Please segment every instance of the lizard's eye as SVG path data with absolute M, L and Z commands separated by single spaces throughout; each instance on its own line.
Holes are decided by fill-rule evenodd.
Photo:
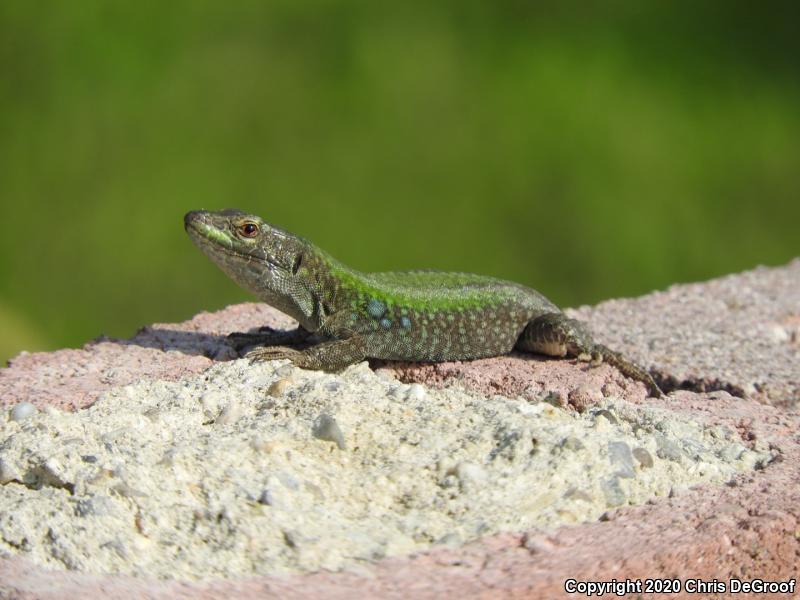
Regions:
M 257 224 L 252 222 L 245 222 L 239 226 L 239 231 L 243 237 L 252 238 L 256 236 L 259 232 L 259 228 Z

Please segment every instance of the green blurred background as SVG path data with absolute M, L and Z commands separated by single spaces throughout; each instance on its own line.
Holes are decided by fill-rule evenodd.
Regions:
M 103 1 L 48 3 L 4 0 L 0 12 L 0 360 L 26 350 L 75 346 L 101 333 L 128 337 L 142 324 L 178 320 L 248 298 L 189 243 L 182 229 L 182 214 L 192 208 L 241 207 L 311 239 L 342 260 L 364 270 L 431 268 L 474 271 L 516 280 L 537 287 L 561 305 L 578 305 L 789 260 L 800 252 L 800 41 L 797 2 L 485 2 L 336 2 L 325 0 L 255 2 L 145 1 L 120 5 Z

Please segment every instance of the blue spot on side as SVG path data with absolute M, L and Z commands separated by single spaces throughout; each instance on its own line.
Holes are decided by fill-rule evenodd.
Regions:
M 386 305 L 382 302 L 375 298 L 371 298 L 367 304 L 367 311 L 369 315 L 376 319 L 381 318 L 385 314 L 386 310 Z
M 384 318 L 380 320 L 380 326 L 384 329 L 388 330 L 391 326 L 391 322 L 388 318 Z
M 402 316 L 400 320 L 401 327 L 406 330 L 411 328 L 411 323 L 410 319 L 406 316 Z

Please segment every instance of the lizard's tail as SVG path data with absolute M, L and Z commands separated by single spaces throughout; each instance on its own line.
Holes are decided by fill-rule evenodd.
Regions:
M 661 398 L 665 396 L 648 371 L 637 364 L 627 359 L 622 355 L 601 344 L 597 344 L 593 350 L 592 355 L 597 356 L 603 361 L 617 368 L 623 375 L 642 382 L 646 385 L 651 394 L 657 397 Z

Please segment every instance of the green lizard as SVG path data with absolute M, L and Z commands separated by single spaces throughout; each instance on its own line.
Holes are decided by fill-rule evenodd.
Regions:
M 192 241 L 238 284 L 262 300 L 297 320 L 300 326 L 292 331 L 269 331 L 230 334 L 229 339 L 237 350 L 258 346 L 244 356 L 258 360 L 288 359 L 299 367 L 335 371 L 368 358 L 433 362 L 496 356 L 517 350 L 559 357 L 570 356 L 597 364 L 604 361 L 618 368 L 625 375 L 646 384 L 651 393 L 660 397 L 662 393 L 648 371 L 601 344 L 596 344 L 581 323 L 568 317 L 539 292 L 519 284 L 474 274 L 427 271 L 363 273 L 347 267 L 310 242 L 244 212 L 230 209 L 217 212 L 193 211 L 185 214 L 184 226 Z M 306 340 L 314 333 L 324 340 L 303 350 L 290 347 Z

